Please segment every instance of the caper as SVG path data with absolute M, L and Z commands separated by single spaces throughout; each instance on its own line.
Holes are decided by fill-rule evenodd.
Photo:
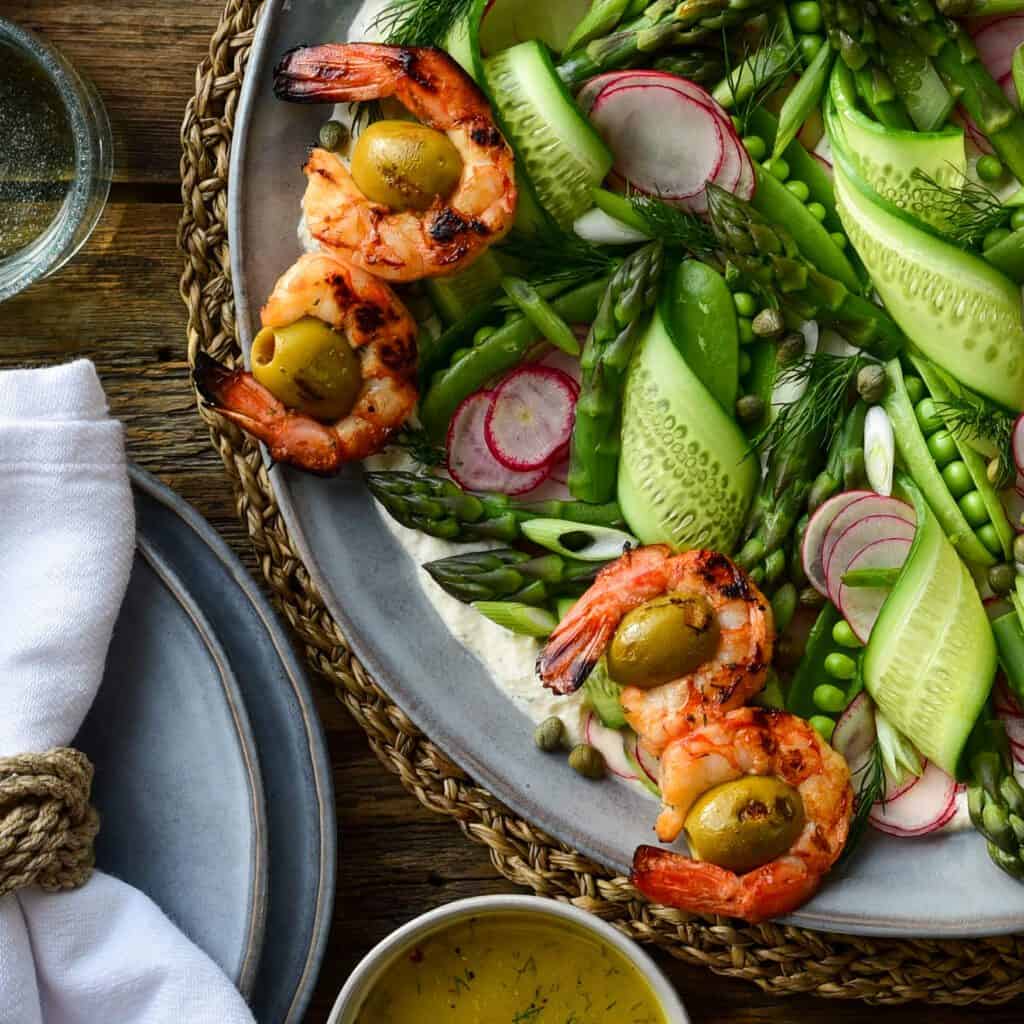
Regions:
M 606 773 L 606 762 L 604 756 L 595 746 L 583 743 L 573 748 L 569 755 L 568 762 L 571 768 L 585 777 L 591 779 L 601 779 Z
M 258 333 L 252 344 L 251 359 L 253 373 L 257 380 L 287 406 L 324 421 L 340 419 L 351 410 L 362 386 L 362 375 L 358 358 L 347 339 L 318 318 L 306 317 L 284 327 L 266 327 Z
M 759 338 L 773 338 L 782 334 L 785 329 L 785 320 L 782 313 L 778 309 L 770 308 L 764 308 L 754 318 L 752 324 L 753 333 Z
M 745 873 L 782 855 L 790 848 L 805 826 L 805 812 L 799 791 L 778 778 L 766 776 L 747 776 L 717 786 L 703 794 L 687 813 L 684 826 L 691 855 L 695 859 L 712 863 L 737 873 Z
M 1009 593 L 1015 587 L 1016 575 L 1013 567 L 1004 563 L 992 566 L 988 571 L 988 583 L 994 593 L 1001 596 Z
M 1002 490 L 1010 486 L 1014 481 L 1014 474 L 1007 465 L 1005 460 L 997 456 L 991 459 L 987 465 L 986 474 L 989 481 L 996 490 Z
M 561 747 L 565 738 L 565 729 L 564 724 L 559 716 L 551 716 L 536 726 L 534 733 L 534 742 L 538 749 L 547 752 L 553 752 Z
M 710 659 L 717 647 L 719 634 L 718 622 L 710 605 L 703 596 L 680 591 L 658 597 L 630 611 L 621 621 L 608 648 L 608 671 L 614 680 L 622 684 L 651 688 L 682 677 Z
M 462 172 L 462 159 L 451 140 L 443 133 L 424 125 L 403 121 L 377 121 L 364 130 L 357 141 L 352 157 L 351 174 L 358 188 L 371 200 L 398 210 L 425 210 L 439 197 L 447 197 L 455 189 Z
M 736 415 L 740 422 L 747 424 L 757 422 L 765 413 L 765 402 L 759 395 L 749 394 L 739 398 L 736 403 Z
M 318 139 L 320 147 L 332 152 L 339 151 L 349 140 L 349 129 L 342 123 L 333 119 L 324 123 L 320 128 L 318 135 Z
M 784 368 L 794 363 L 804 355 L 806 345 L 803 335 L 798 332 L 790 332 L 783 337 L 776 348 L 776 361 L 779 368 Z
M 1024 534 L 1019 534 L 1014 538 L 1013 547 L 1013 556 L 1015 561 L 1018 562 L 1024 563 Z
M 988 510 L 981 494 L 976 489 L 968 492 L 959 499 L 958 505 L 965 518 L 971 526 L 976 528 L 984 525 L 989 519 Z
M 824 606 L 826 599 L 819 591 L 812 586 L 804 587 L 800 592 L 799 597 L 800 604 L 804 607 L 814 609 L 818 609 Z
M 861 398 L 870 405 L 877 404 L 884 399 L 887 389 L 887 379 L 885 369 L 879 364 L 873 363 L 862 367 L 857 376 L 857 389 Z

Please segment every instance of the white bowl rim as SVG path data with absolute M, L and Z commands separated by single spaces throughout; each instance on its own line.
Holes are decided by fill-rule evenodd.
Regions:
M 572 921 L 584 930 L 597 935 L 624 955 L 646 978 L 660 1002 L 667 1024 L 689 1024 L 689 1018 L 675 990 L 653 959 L 635 942 L 601 919 L 566 902 L 529 895 L 505 894 L 474 897 L 457 900 L 420 915 L 394 931 L 369 951 L 357 965 L 342 989 L 331 1011 L 328 1024 L 342 1024 L 344 1012 L 358 1009 L 366 992 L 367 983 L 373 979 L 377 970 L 397 952 L 420 936 L 439 930 L 439 926 L 473 915 L 506 911 L 523 911 Z

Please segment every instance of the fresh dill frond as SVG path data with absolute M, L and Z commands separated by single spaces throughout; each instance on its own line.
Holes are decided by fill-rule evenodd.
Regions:
M 936 410 L 946 423 L 948 429 L 957 439 L 967 441 L 979 439 L 989 442 L 995 449 L 999 463 L 1000 477 L 1012 481 L 1017 474 L 1012 453 L 1012 437 L 1015 419 L 1010 413 L 987 402 L 979 396 L 967 392 L 936 403 Z
M 645 232 L 653 239 L 663 242 L 667 247 L 680 248 L 696 256 L 707 256 L 715 250 L 715 238 L 707 222 L 693 214 L 668 204 L 656 197 L 633 191 L 628 196 L 633 210 L 643 223 Z
M 781 88 L 787 78 L 801 66 L 800 54 L 796 46 L 788 45 L 778 24 L 774 24 L 759 40 L 754 51 L 746 43 L 737 64 L 732 63 L 727 39 L 723 34 L 723 50 L 726 69 L 725 80 L 733 97 L 740 97 L 734 104 L 733 114 L 739 122 L 738 132 L 741 136 L 747 133 L 749 120 L 753 114 L 767 99 Z
M 958 168 L 954 169 L 961 181 L 953 185 L 942 184 L 921 169 L 916 167 L 911 177 L 920 184 L 914 191 L 914 202 L 918 207 L 927 209 L 936 217 L 946 224 L 945 233 L 952 242 L 964 248 L 978 247 L 986 235 L 994 229 L 1003 226 L 1007 218 L 1007 210 L 997 195 L 984 185 L 971 179 Z
M 432 468 L 445 465 L 447 457 L 445 449 L 433 442 L 428 434 L 423 428 L 412 426 L 407 424 L 394 436 L 393 443 L 404 450 L 423 468 Z
M 417 46 L 432 46 L 443 47 L 452 28 L 469 13 L 473 5 L 473 0 L 391 0 L 377 15 L 372 26 L 380 35 L 383 42 L 389 45 L 410 47 Z
M 533 232 L 528 233 L 514 229 L 500 244 L 500 252 L 522 262 L 524 266 L 521 274 L 533 283 L 554 282 L 572 280 L 589 280 L 611 272 L 618 263 L 614 256 L 586 241 L 574 233 L 565 231 L 552 221 L 546 221 Z
M 866 831 L 872 806 L 883 798 L 886 783 L 883 760 L 880 746 L 876 740 L 867 761 L 857 774 L 860 778 L 855 797 L 854 813 L 851 820 L 846 843 L 837 864 L 842 865 L 851 857 Z
M 810 353 L 791 364 L 776 377 L 776 385 L 806 383 L 806 390 L 799 400 L 780 406 L 773 421 L 752 439 L 751 447 L 766 455 L 782 446 L 795 447 L 811 437 L 820 439 L 820 445 L 827 448 L 841 424 L 850 392 L 858 372 L 869 361 L 862 355 L 846 356 L 827 353 Z

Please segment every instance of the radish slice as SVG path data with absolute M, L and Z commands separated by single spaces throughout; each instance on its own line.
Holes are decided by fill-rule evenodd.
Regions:
M 614 169 L 640 191 L 699 210 L 704 202 L 703 193 L 707 182 L 715 177 L 722 165 L 725 154 L 724 135 L 720 121 L 711 110 L 673 86 L 658 84 L 619 85 L 601 92 L 591 110 L 591 121 L 615 156 Z
M 871 823 L 882 832 L 899 837 L 918 837 L 934 832 L 948 822 L 956 811 L 956 781 L 930 761 L 917 783 L 896 797 L 873 806 L 869 816 Z
M 485 419 L 490 408 L 494 392 L 485 390 L 477 392 L 465 399 L 458 407 L 451 422 L 447 436 L 448 470 L 453 479 L 464 489 L 476 491 L 490 491 L 513 495 L 523 494 L 536 488 L 547 476 L 547 467 L 526 473 L 510 470 L 497 461 L 488 447 L 485 437 Z
M 1017 15 L 1004 17 L 988 24 L 972 35 L 980 59 L 994 79 L 1000 82 L 1011 73 L 1013 52 L 1024 40 L 1024 16 Z
M 847 760 L 852 775 L 856 775 L 864 770 L 876 739 L 876 728 L 873 702 L 866 691 L 862 691 L 846 708 L 838 719 L 832 735 L 831 746 Z
M 824 596 L 828 596 L 823 557 L 823 547 L 826 534 L 836 517 L 849 506 L 862 498 L 873 496 L 870 491 L 855 490 L 837 494 L 823 503 L 814 513 L 805 532 L 802 547 L 802 559 L 804 571 L 811 585 Z
M 1001 500 L 1009 522 L 1018 533 L 1024 532 L 1024 493 L 1020 485 L 1020 477 L 1015 487 L 1008 488 L 1001 493 Z
M 581 380 L 581 369 L 579 357 L 573 356 L 559 349 L 553 347 L 537 361 L 537 365 L 557 370 L 567 376 L 571 381 L 578 396 Z M 572 325 L 573 332 L 582 344 L 588 333 L 588 325 Z
M 496 460 L 505 467 L 521 472 L 546 468 L 556 453 L 571 439 L 578 389 L 571 377 L 556 369 L 532 364 L 510 373 L 494 391 L 490 406 L 485 415 L 484 432 L 486 443 Z
M 868 546 L 880 540 L 912 540 L 916 528 L 901 517 L 884 515 L 871 515 L 855 521 L 844 530 L 831 550 L 826 567 L 826 578 L 829 597 L 836 606 L 840 606 L 840 591 L 842 587 L 842 577 L 848 570 L 852 561 Z M 829 530 L 830 535 L 835 528 L 834 524 Z
M 639 737 L 634 737 L 634 756 L 642 771 L 655 786 L 659 786 L 660 768 L 660 763 L 659 759 L 650 754 L 639 740 Z
M 1011 73 L 1007 73 L 1004 77 L 999 80 L 999 84 L 1009 102 L 1019 109 L 1020 104 L 1015 82 Z
M 566 484 L 549 476 L 533 489 L 520 495 L 524 499 L 532 501 L 571 501 L 573 497 Z
M 889 593 L 888 589 L 850 587 L 840 583 L 837 603 L 844 617 L 863 644 L 868 643 L 874 625 Z M 846 570 L 888 568 L 900 568 L 905 562 L 913 540 L 889 537 L 872 543 L 863 548 L 849 563 Z M 893 519 L 894 523 L 903 522 Z M 871 517 L 882 519 L 889 517 Z
M 1024 413 L 1017 418 L 1015 422 L 1012 434 L 1012 449 L 1014 460 L 1018 474 L 1024 475 Z
M 1009 741 L 1013 744 L 1024 747 L 1024 717 L 1017 715 L 1004 715 L 1002 718 Z
M 1000 717 L 1013 718 L 1024 718 L 1024 711 L 1015 696 L 1009 689 L 1004 679 L 1001 675 L 997 680 L 993 692 L 993 701 L 995 709 Z
M 889 515 L 904 519 L 913 525 L 914 514 L 911 506 L 895 498 L 879 496 L 871 492 L 860 492 L 862 496 L 838 513 L 828 527 L 822 542 L 822 564 L 827 585 L 829 563 L 834 547 L 847 528 L 857 521 L 875 515 Z M 864 544 L 849 550 L 848 554 L 851 558 Z M 880 539 L 878 536 L 870 539 Z M 896 536 L 903 535 L 896 532 Z
M 602 724 L 593 711 L 587 714 L 584 732 L 586 742 L 600 751 L 604 757 L 609 771 L 615 776 L 630 781 L 639 781 L 639 776 L 630 767 L 624 756 L 621 734 L 618 730 L 610 729 Z

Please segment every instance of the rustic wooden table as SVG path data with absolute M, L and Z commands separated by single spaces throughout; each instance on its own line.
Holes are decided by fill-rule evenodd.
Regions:
M 195 412 L 184 355 L 184 310 L 176 289 L 182 262 L 174 241 L 179 213 L 178 126 L 192 89 L 194 68 L 204 55 L 221 10 L 220 0 L 147 0 L 100 4 L 84 0 L 0 0 L 0 14 L 45 34 L 95 81 L 106 101 L 114 129 L 116 176 L 107 210 L 87 248 L 61 273 L 0 307 L 0 369 L 87 356 L 96 362 L 115 414 L 127 424 L 130 456 L 194 504 L 255 571 L 246 534 L 236 519 L 222 467 Z M 337 799 L 340 859 L 333 929 L 309 1022 L 324 1022 L 334 998 L 353 966 L 373 944 L 411 917 L 456 898 L 517 890 L 492 868 L 485 849 L 466 840 L 451 821 L 429 813 L 372 757 L 361 731 L 323 687 L 317 698 L 330 745 Z M 751 984 L 725 979 L 658 955 L 682 994 L 695 1024 L 791 1022 L 916 1021 L 1020 1021 L 1021 1007 L 982 1011 L 918 1007 L 888 1008 L 810 998 L 779 999 L 765 995 Z

